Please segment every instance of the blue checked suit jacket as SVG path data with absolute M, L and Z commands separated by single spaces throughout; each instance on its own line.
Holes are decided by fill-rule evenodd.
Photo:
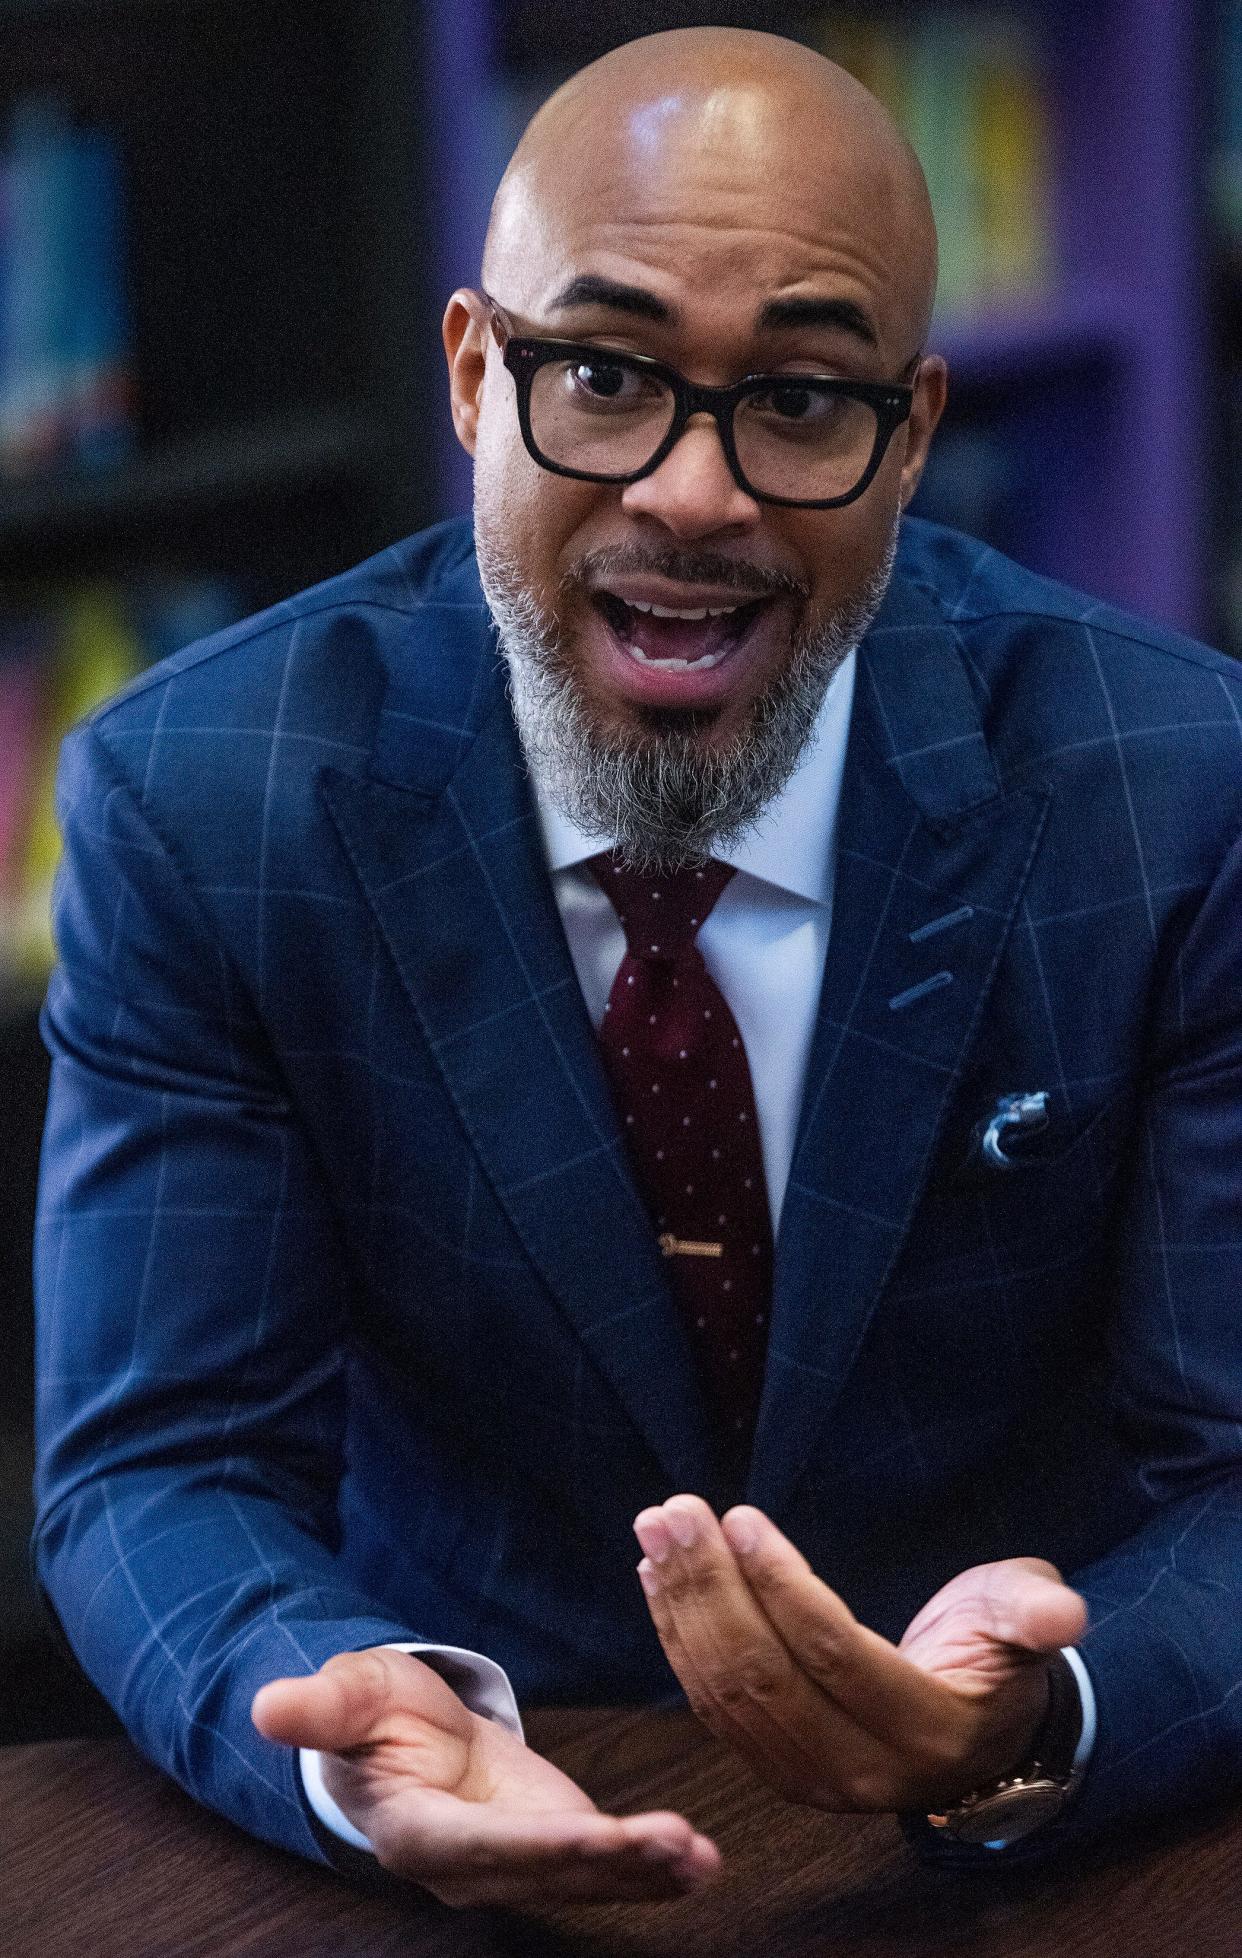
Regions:
M 633 1514 L 679 1489 L 729 1502 L 649 1224 L 636 1193 L 557 913 L 465 525 L 448 524 L 160 664 L 73 735 L 62 757 L 58 953 L 42 1024 L 54 1059 L 36 1254 L 40 1353 L 37 1569 L 75 1650 L 142 1748 L 194 1794 L 258 1834 L 318 1856 L 290 1753 L 258 1738 L 247 1712 L 259 1684 L 372 1642 L 425 1637 L 491 1653 L 527 1702 L 677 1700 L 634 1570 Z M 1060 1834 L 1088 1831 L 1237 1786 L 1242 1751 L 1242 673 L 1222 655 L 1068 593 L 953 532 L 908 520 L 890 596 L 861 650 L 841 809 L 835 907 L 824 988 L 779 1242 L 763 1404 L 747 1490 L 866 1621 L 892 1637 L 940 1584 L 971 1563 L 1025 1552 L 1053 1558 L 1088 1596 L 1099 1733 L 1087 1785 Z M 1008 1174 L 980 1157 L 976 1129 L 1003 1094 L 1041 1090 L 1050 1120 Z

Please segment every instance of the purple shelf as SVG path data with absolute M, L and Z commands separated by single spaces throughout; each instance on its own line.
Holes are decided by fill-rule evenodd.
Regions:
M 1110 294 L 1070 293 L 1049 296 L 1041 295 L 934 321 L 929 339 L 929 351 L 943 355 L 949 363 L 951 384 L 1004 382 L 1025 374 L 1042 374 L 1123 361 L 1133 352 L 1133 322 L 1122 301 Z

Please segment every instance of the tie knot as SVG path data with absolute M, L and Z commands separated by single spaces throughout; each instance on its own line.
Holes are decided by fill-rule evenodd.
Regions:
M 685 867 L 671 873 L 641 873 L 622 863 L 612 851 L 592 859 L 590 866 L 616 910 L 625 933 L 629 955 L 642 960 L 674 960 L 695 937 L 734 872 L 733 867 L 712 859 L 700 867 Z

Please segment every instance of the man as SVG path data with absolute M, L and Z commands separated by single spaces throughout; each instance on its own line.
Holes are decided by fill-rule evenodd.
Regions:
M 1014 1857 L 1235 1787 L 1242 1729 L 1238 1142 L 1242 1109 L 1242 680 L 1220 655 L 1077 598 L 949 532 L 903 519 L 946 396 L 944 363 L 923 353 L 936 271 L 933 226 L 918 165 L 875 101 L 838 69 L 774 37 L 699 30 L 630 43 L 572 80 L 534 119 L 498 193 L 479 292 L 457 292 L 444 319 L 456 426 L 476 465 L 475 533 L 448 525 L 161 665 L 74 738 L 62 766 L 66 854 L 46 1034 L 54 1055 L 38 1255 L 42 1336 L 39 1569 L 79 1657 L 151 1757 L 243 1826 L 311 1856 L 366 1857 L 456 1903 L 669 1895 L 713 1876 L 719 1852 L 675 1814 L 612 1818 L 523 1743 L 514 1700 L 688 1700 L 792 1801 L 896 1811 L 933 1855 Z

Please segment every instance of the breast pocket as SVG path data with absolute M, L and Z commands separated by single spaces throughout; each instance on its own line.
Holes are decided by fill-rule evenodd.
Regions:
M 908 1263 L 942 1280 L 1007 1276 L 1078 1257 L 1096 1243 L 1112 1217 L 1130 1154 L 1136 1120 L 1133 1093 L 1122 1092 L 1073 1118 L 1053 1100 L 1046 1128 L 1020 1136 L 1014 1130 L 1002 1142 L 1010 1162 L 1005 1168 L 989 1160 L 981 1145 L 982 1119 L 961 1128 L 940 1152 L 907 1247 Z

